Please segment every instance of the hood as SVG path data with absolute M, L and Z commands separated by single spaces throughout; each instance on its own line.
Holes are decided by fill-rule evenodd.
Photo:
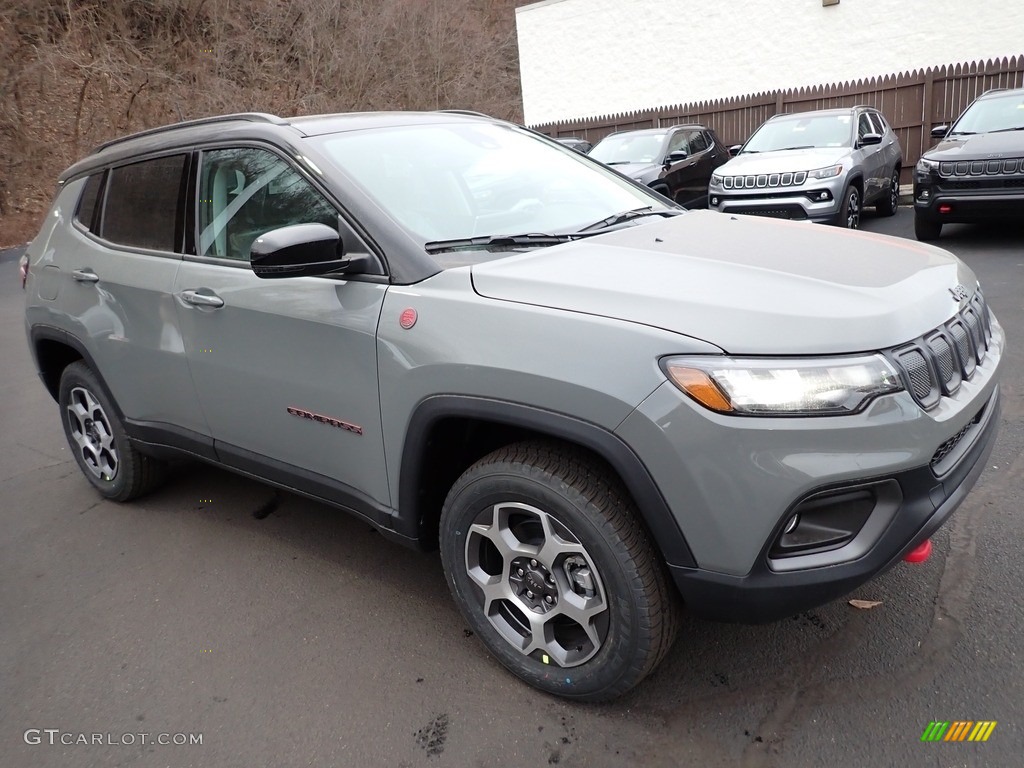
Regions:
M 959 307 L 949 291 L 960 282 L 973 297 L 977 281 L 970 269 L 946 251 L 914 241 L 799 222 L 694 211 L 668 219 L 640 219 L 645 224 L 472 267 L 474 289 L 484 297 L 580 312 L 649 325 L 710 342 L 731 354 L 840 354 L 889 348 L 917 337 L 948 320 Z
M 841 159 L 849 155 L 851 150 L 847 147 L 836 147 L 743 154 L 736 156 L 716 170 L 717 175 L 754 175 L 791 172 L 808 171 L 837 164 Z
M 923 154 L 927 159 L 937 161 L 978 160 L 1009 158 L 1018 158 L 1024 156 L 1024 131 L 1007 131 L 967 136 L 961 136 L 945 139 Z
M 621 173 L 633 179 L 638 179 L 643 183 L 647 183 L 661 176 L 663 165 L 651 163 L 625 163 L 623 164 L 615 164 L 608 166 Z

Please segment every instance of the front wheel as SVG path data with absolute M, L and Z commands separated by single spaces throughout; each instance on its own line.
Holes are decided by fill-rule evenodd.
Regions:
M 920 241 L 930 241 L 938 239 L 940 236 L 942 225 L 940 222 L 936 222 L 923 218 L 919 215 L 915 215 L 914 226 L 916 239 Z
M 859 229 L 861 213 L 861 194 L 858 187 L 851 185 L 845 191 L 839 222 L 840 226 L 843 226 L 849 229 Z
M 579 700 L 596 701 L 611 699 L 631 689 L 655 668 L 673 644 L 678 624 L 678 598 L 670 588 L 664 570 L 638 520 L 636 508 L 609 470 L 577 450 L 555 444 L 527 442 L 505 447 L 478 461 L 461 476 L 447 496 L 440 522 L 441 557 L 452 595 L 473 630 L 504 666 L 532 686 L 547 692 Z

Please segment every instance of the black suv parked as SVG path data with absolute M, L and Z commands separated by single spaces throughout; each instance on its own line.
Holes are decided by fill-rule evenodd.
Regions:
M 712 130 L 700 125 L 691 124 L 660 128 L 614 133 L 604 138 L 589 151 L 590 156 L 687 207 L 707 207 L 707 195 L 710 178 L 715 169 L 730 159 L 729 151 Z
M 937 146 L 926 152 L 917 164 L 914 176 L 915 234 L 920 241 L 938 239 L 944 223 L 966 223 L 1024 217 L 1024 88 L 988 91 L 974 101 L 951 127 L 944 125 L 932 129 L 932 136 L 942 139 Z

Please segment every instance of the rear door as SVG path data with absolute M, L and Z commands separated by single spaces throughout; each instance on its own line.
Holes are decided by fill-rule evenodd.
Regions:
M 199 157 L 196 215 L 196 256 L 186 256 L 173 290 L 197 395 L 210 425 L 219 457 L 228 464 L 308 491 L 367 513 L 389 503 L 379 414 L 375 333 L 387 285 L 386 281 L 305 277 L 266 280 L 255 277 L 249 266 L 249 248 L 257 236 L 284 225 L 318 222 L 339 229 L 339 211 L 305 173 L 287 158 L 265 147 L 244 146 L 204 150 Z M 361 247 L 347 228 L 343 238 L 349 253 Z
M 60 308 L 73 322 L 72 332 L 85 342 L 100 374 L 128 422 L 159 428 L 169 427 L 206 436 L 208 428 L 195 399 L 172 293 L 175 277 L 181 263 L 184 228 L 184 204 L 189 154 L 180 152 L 113 167 L 73 183 L 83 185 L 72 226 L 57 228 L 60 236 L 50 241 L 60 265 Z

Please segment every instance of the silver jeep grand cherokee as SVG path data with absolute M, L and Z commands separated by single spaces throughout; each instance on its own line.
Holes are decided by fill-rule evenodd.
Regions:
M 709 207 L 719 211 L 835 224 L 858 230 L 863 206 L 874 205 L 882 215 L 894 215 L 898 206 L 902 152 L 897 138 L 881 114 L 870 107 L 859 106 L 774 116 L 761 125 L 730 161 L 716 170 L 709 185 Z
M 532 686 L 581 701 L 608 699 L 631 689 L 658 665 L 676 636 L 680 608 L 733 622 L 774 620 L 840 597 L 921 547 L 962 501 L 985 465 L 999 422 L 998 379 L 1004 336 L 969 268 L 943 250 L 917 243 L 681 208 L 589 158 L 525 129 L 474 114 L 377 113 L 285 119 L 263 114 L 231 115 L 156 129 L 108 143 L 67 170 L 41 231 L 29 247 L 26 326 L 34 359 L 84 477 L 105 498 L 126 502 L 155 488 L 168 458 L 191 456 L 337 506 L 412 548 L 437 548 L 454 598 L 477 635 L 501 663 Z

